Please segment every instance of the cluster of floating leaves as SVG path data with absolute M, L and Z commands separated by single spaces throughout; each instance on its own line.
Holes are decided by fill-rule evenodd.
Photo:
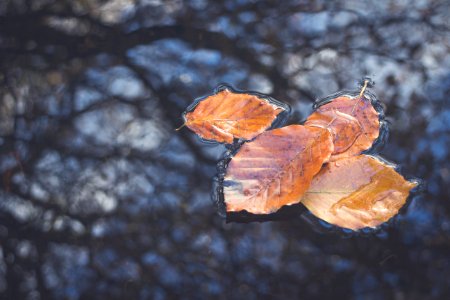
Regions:
M 222 143 L 233 144 L 231 155 L 221 162 L 222 172 L 218 189 L 227 214 L 242 212 L 263 216 L 275 213 L 283 207 L 301 203 L 315 216 L 331 224 L 353 230 L 378 226 L 395 216 L 406 201 L 410 192 L 418 183 L 405 180 L 393 166 L 377 156 L 366 154 L 382 141 L 386 127 L 383 110 L 375 96 L 366 89 L 369 82 L 367 79 L 359 92 L 339 92 L 316 102 L 314 111 L 303 125 L 297 124 L 282 127 L 290 111 L 289 106 L 262 94 L 251 92 L 239 92 L 227 86 L 219 86 L 212 95 L 196 100 L 184 114 L 185 124 L 203 139 Z

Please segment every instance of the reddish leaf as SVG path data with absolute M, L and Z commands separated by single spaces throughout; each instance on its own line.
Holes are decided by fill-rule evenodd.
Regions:
M 302 195 L 308 188 L 313 177 L 320 169 L 323 163 L 328 160 L 333 149 L 331 134 L 325 129 L 295 125 L 291 125 L 281 128 L 265 132 L 252 141 L 243 145 L 238 152 L 231 160 L 228 166 L 224 180 L 224 198 L 228 212 L 245 210 L 255 214 L 266 214 L 275 212 L 284 205 L 291 205 L 299 202 Z
M 369 99 L 362 96 L 353 98 L 349 96 L 343 96 L 334 99 L 330 102 L 319 107 L 314 113 L 310 115 L 305 123 L 308 126 L 315 126 L 329 129 L 333 136 L 334 146 L 334 151 L 330 159 L 331 161 L 360 154 L 361 152 L 370 148 L 379 135 L 380 128 L 379 115 L 372 105 Z
M 278 115 L 285 109 L 255 95 L 242 93 L 235 93 L 225 89 L 199 102 L 193 111 L 186 113 L 185 118 L 186 120 L 185 125 L 187 126 L 201 137 L 208 140 L 213 140 L 220 142 L 232 143 L 234 138 L 241 138 L 249 141 L 269 128 Z
M 365 227 L 375 227 L 395 216 L 405 203 L 410 191 L 417 183 L 407 181 L 390 166 L 373 157 L 364 155 L 347 158 L 328 163 L 314 178 L 309 189 L 305 194 L 301 201 L 314 215 L 332 224 L 355 230 Z

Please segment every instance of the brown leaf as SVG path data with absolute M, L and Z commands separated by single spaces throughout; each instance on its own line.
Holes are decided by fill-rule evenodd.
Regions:
M 347 158 L 328 163 L 314 178 L 309 189 L 305 194 L 301 201 L 314 215 L 334 225 L 355 230 L 365 227 L 375 227 L 395 216 L 405 203 L 410 191 L 417 183 L 407 181 L 390 166 L 373 157 L 364 155 Z
M 224 198 L 228 212 L 245 210 L 255 214 L 266 214 L 275 212 L 284 205 L 291 205 L 299 202 L 302 194 L 307 190 L 313 177 L 320 169 L 323 163 L 328 160 L 333 149 L 331 134 L 327 130 L 299 125 L 291 125 L 281 128 L 265 132 L 252 141 L 243 145 L 238 152 L 231 160 L 228 166 L 224 180 Z
M 242 93 L 235 93 L 229 90 L 225 89 L 199 102 L 193 111 L 186 113 L 185 118 L 186 120 L 185 125 L 195 132 L 201 137 L 208 140 L 213 140 L 220 142 L 232 143 L 234 138 L 241 138 L 249 141 L 269 128 L 278 115 L 285 109 L 255 95 Z
M 334 151 L 330 160 L 331 161 L 360 154 L 361 152 L 370 148 L 379 135 L 380 128 L 379 115 L 372 105 L 369 99 L 365 98 L 364 96 L 360 97 L 341 96 L 332 100 L 332 101 L 319 107 L 314 113 L 310 115 L 305 123 L 308 126 L 315 126 L 329 129 L 333 136 L 334 146 Z

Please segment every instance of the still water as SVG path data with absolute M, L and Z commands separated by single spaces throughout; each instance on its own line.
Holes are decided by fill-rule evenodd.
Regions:
M 0 5 L 0 291 L 2 299 L 252 299 L 270 298 L 407 299 L 450 299 L 450 104 L 449 5 L 446 1 L 388 2 L 358 1 L 192 1 L 143 1 L 121 0 L 99 1 L 2 1 Z M 394 219 L 377 230 L 353 234 L 319 222 L 303 209 L 269 222 L 224 222 L 211 198 L 217 163 L 228 149 L 222 145 L 205 144 L 188 130 L 174 131 L 183 123 L 182 112 L 196 98 L 209 93 L 222 82 L 240 89 L 257 91 L 289 104 L 294 109 L 288 123 L 300 123 L 311 113 L 314 100 L 344 89 L 355 89 L 358 80 L 367 75 L 376 81 L 372 91 L 379 96 L 390 127 L 390 136 L 380 155 L 399 164 L 402 175 L 422 180 L 421 188 Z

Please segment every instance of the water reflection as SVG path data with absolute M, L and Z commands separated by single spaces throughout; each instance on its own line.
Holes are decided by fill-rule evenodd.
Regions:
M 207 298 L 211 297 L 253 299 L 264 297 L 345 298 L 449 298 L 449 196 L 450 172 L 448 146 L 450 132 L 449 107 L 448 8 L 447 1 L 422 1 L 407 3 L 361 1 L 309 2 L 198 1 L 5 1 L 0 2 L 0 247 L 0 292 L 5 299 L 60 299 L 111 298 L 124 299 Z M 285 222 L 227 224 L 218 216 L 209 196 L 216 163 L 226 149 L 222 146 L 205 146 L 187 131 L 174 133 L 182 122 L 179 117 L 187 105 L 223 81 L 245 90 L 258 90 L 290 104 L 297 111 L 290 122 L 303 121 L 314 99 L 354 85 L 365 74 L 372 75 L 376 83 L 375 91 L 384 104 L 392 135 L 381 155 L 402 165 L 402 174 L 412 174 L 427 181 L 427 188 L 392 224 L 373 234 L 343 237 L 333 233 L 320 233 L 301 218 Z

